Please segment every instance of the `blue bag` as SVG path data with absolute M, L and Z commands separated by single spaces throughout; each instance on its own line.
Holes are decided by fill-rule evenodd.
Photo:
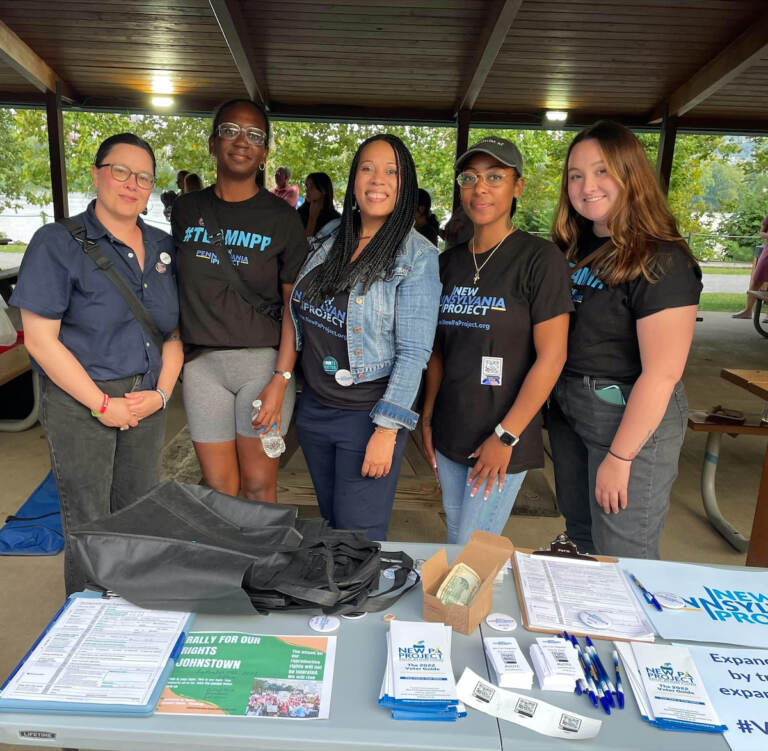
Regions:
M 59 501 L 54 474 L 50 472 L 16 514 L 6 518 L 6 524 L 0 530 L 0 555 L 55 555 L 64 548 L 64 542 Z

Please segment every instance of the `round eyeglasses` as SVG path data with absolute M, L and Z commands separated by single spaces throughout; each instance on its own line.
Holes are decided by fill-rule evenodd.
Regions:
M 456 176 L 456 183 L 462 188 L 469 187 L 473 187 L 482 179 L 488 187 L 497 187 L 503 184 L 511 177 L 511 173 L 505 172 L 492 171 L 487 173 L 462 172 Z
M 249 144 L 256 146 L 263 146 L 266 142 L 266 133 L 262 130 L 256 127 L 248 127 L 244 128 L 235 123 L 227 122 L 218 125 L 217 130 L 217 135 L 224 140 L 235 140 L 243 130 L 245 132 L 245 136 Z
M 152 174 L 147 172 L 135 172 L 129 169 L 127 166 L 115 163 L 103 163 L 96 168 L 110 167 L 111 177 L 120 182 L 126 182 L 130 179 L 131 175 L 135 175 L 136 184 L 138 187 L 146 190 L 151 190 L 155 184 L 156 180 Z

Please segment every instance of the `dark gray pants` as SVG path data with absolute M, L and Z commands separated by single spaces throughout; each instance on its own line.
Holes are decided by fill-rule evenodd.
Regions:
M 687 403 L 682 382 L 676 385 L 661 423 L 632 463 L 629 482 L 627 507 L 616 514 L 606 514 L 597 503 L 595 496 L 596 475 L 619 426 L 625 407 L 604 402 L 595 393 L 595 389 L 610 385 L 614 381 L 585 377 L 561 376 L 553 391 L 548 414 L 548 427 L 553 456 L 558 506 L 565 518 L 567 534 L 583 552 L 642 558 L 659 558 L 659 544 L 669 504 L 669 496 L 678 471 L 678 461 L 686 427 Z M 626 399 L 631 391 L 632 385 L 619 385 Z
M 47 433 L 53 471 L 56 478 L 62 514 L 62 522 L 65 539 L 65 583 L 67 594 L 82 590 L 86 583 L 85 575 L 70 544 L 69 531 L 81 524 L 105 516 L 130 504 L 158 483 L 160 458 L 164 440 L 165 410 L 160 410 L 140 422 L 138 426 L 125 431 L 105 426 L 90 414 L 89 410 L 44 376 L 41 380 L 40 420 Z M 110 381 L 97 382 L 102 391 L 113 397 L 121 397 L 127 392 L 141 389 L 141 375 Z

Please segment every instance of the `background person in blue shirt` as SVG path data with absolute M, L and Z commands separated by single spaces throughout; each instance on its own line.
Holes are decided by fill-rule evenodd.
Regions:
M 412 228 L 417 198 L 416 172 L 412 157 L 400 139 L 390 135 L 377 135 L 363 142 L 353 159 L 342 216 L 336 226 L 328 225 L 328 233 L 300 272 L 290 300 L 305 381 L 296 421 L 298 437 L 308 465 L 322 515 L 335 528 L 364 530 L 371 540 L 385 539 L 408 432 L 415 428 L 419 416 L 413 409 L 434 336 L 440 288 L 436 247 Z
M 84 213 L 74 217 L 142 302 L 166 340 L 160 353 L 141 326 L 117 289 L 64 227 L 56 222 L 37 230 L 25 254 L 11 302 L 21 308 L 26 346 L 41 377 L 40 418 L 47 435 L 60 498 L 65 539 L 65 583 L 68 594 L 83 588 L 87 578 L 69 542 L 69 529 L 129 505 L 158 482 L 165 423 L 164 407 L 176 383 L 183 356 L 177 328 L 178 309 L 172 239 L 164 232 L 145 225 L 139 218 L 154 185 L 155 159 L 150 145 L 131 133 L 122 133 L 109 138 L 100 145 L 91 172 L 97 196 Z

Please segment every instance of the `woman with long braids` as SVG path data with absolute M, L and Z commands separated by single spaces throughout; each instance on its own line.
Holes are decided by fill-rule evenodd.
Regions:
M 552 235 L 572 266 L 572 297 L 576 308 L 570 326 L 567 362 L 551 398 L 548 425 L 553 454 L 558 501 L 570 537 L 584 552 L 658 559 L 660 540 L 686 427 L 687 405 L 681 378 L 692 339 L 701 287 L 701 271 L 678 229 L 641 144 L 627 128 L 614 122 L 601 121 L 579 133 L 570 144 L 562 177 L 560 197 Z
M 320 241 L 298 276 L 291 300 L 297 348 L 301 350 L 305 381 L 296 421 L 299 441 L 308 465 L 322 515 L 336 528 L 364 530 L 371 540 L 385 539 L 407 435 L 417 425 L 418 415 L 413 409 L 434 337 L 440 288 L 436 247 L 412 229 L 417 199 L 417 181 L 413 159 L 401 140 L 391 135 L 377 135 L 362 143 L 353 159 L 341 218 L 324 241 Z
M 424 450 L 440 481 L 449 543 L 465 544 L 475 529 L 501 534 L 528 469 L 544 466 L 540 413 L 565 361 L 570 302 L 567 266 L 555 245 L 514 227 L 513 217 L 524 186 L 522 155 L 512 142 L 492 136 L 475 144 L 455 162 L 463 209 L 473 225 L 473 238 L 444 252 L 440 258 L 442 293 L 435 346 L 427 371 L 422 426 Z
M 221 492 L 267 502 L 276 502 L 278 459 L 266 456 L 258 433 L 275 425 L 284 435 L 292 413 L 295 389 L 291 373 L 295 362 L 294 333 L 290 315 L 282 315 L 297 273 L 307 254 L 307 241 L 296 211 L 284 201 L 257 185 L 256 176 L 265 169 L 269 140 L 269 122 L 262 108 L 251 100 L 232 100 L 222 105 L 215 114 L 208 146 L 217 166 L 216 183 L 207 189 L 180 196 L 173 207 L 172 226 L 178 252 L 181 335 L 185 346 L 184 399 L 190 433 L 207 485 Z M 252 422 L 252 402 L 258 398 L 263 403 L 256 419 Z

